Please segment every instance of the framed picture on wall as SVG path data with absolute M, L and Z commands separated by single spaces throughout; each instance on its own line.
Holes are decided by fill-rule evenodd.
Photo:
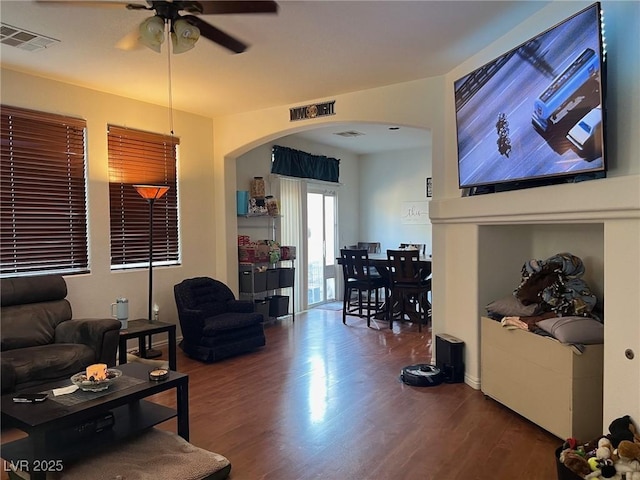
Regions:
M 425 201 L 417 201 L 413 202 L 402 202 L 400 215 L 402 224 L 425 225 L 429 223 L 429 202 Z
M 427 177 L 426 180 L 426 197 L 432 197 L 432 177 Z

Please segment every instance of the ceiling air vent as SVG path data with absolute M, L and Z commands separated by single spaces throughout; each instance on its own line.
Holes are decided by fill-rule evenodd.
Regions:
M 15 47 L 29 51 L 36 51 L 50 46 L 53 44 L 60 42 L 59 40 L 39 34 L 35 33 L 3 23 L 0 25 L 0 43 Z
M 365 135 L 365 134 L 360 132 L 354 131 L 344 131 L 342 132 L 338 132 L 333 134 L 336 135 L 344 137 L 356 137 Z

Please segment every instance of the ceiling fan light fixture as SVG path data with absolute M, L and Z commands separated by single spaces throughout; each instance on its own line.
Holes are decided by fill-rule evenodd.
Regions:
M 139 28 L 140 36 L 140 42 L 144 45 L 160 54 L 161 49 L 161 45 L 164 40 L 164 31 L 165 27 L 164 20 L 158 16 L 155 16 L 148 18 L 141 23 Z
M 200 37 L 200 30 L 195 26 L 183 19 L 178 19 L 173 22 L 171 36 L 173 47 L 173 53 L 176 54 L 183 53 L 193 48 Z

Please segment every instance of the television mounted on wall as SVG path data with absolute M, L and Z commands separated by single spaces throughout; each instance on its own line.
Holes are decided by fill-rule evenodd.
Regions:
M 454 82 L 457 136 L 459 187 L 475 194 L 600 178 L 606 175 L 605 150 L 605 99 L 606 81 L 601 3 L 595 3 Z

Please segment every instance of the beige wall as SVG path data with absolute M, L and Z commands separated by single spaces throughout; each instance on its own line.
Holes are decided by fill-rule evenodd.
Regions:
M 2 69 L 1 100 L 3 104 L 80 117 L 87 120 L 87 149 L 90 274 L 66 277 L 73 311 L 76 317 L 109 316 L 111 304 L 119 295 L 129 298 L 130 318 L 147 318 L 148 269 L 112 272 L 110 266 L 107 123 L 161 133 L 168 133 L 168 113 L 165 108 L 12 71 Z M 175 267 L 154 267 L 154 297 L 160 308 L 160 319 L 176 323 L 177 317 L 172 286 L 185 278 L 198 275 L 216 275 L 214 256 L 215 247 L 214 186 L 212 166 L 213 132 L 211 119 L 182 112 L 174 112 L 174 131 L 181 140 L 179 152 L 179 185 L 180 231 L 182 250 L 182 265 Z
M 430 255 L 432 251 L 431 224 L 426 215 L 422 223 L 406 223 L 402 217 L 402 206 L 407 202 L 417 202 L 424 203 L 427 212 L 430 198 L 426 198 L 426 178 L 431 176 L 431 148 L 425 147 L 382 152 L 360 156 L 360 172 L 359 211 L 355 219 L 360 224 L 359 235 L 352 243 L 356 241 L 371 241 L 380 242 L 382 252 L 396 248 L 402 243 L 426 244 L 426 253 Z M 430 138 L 430 132 L 425 130 L 423 134 L 426 138 Z

